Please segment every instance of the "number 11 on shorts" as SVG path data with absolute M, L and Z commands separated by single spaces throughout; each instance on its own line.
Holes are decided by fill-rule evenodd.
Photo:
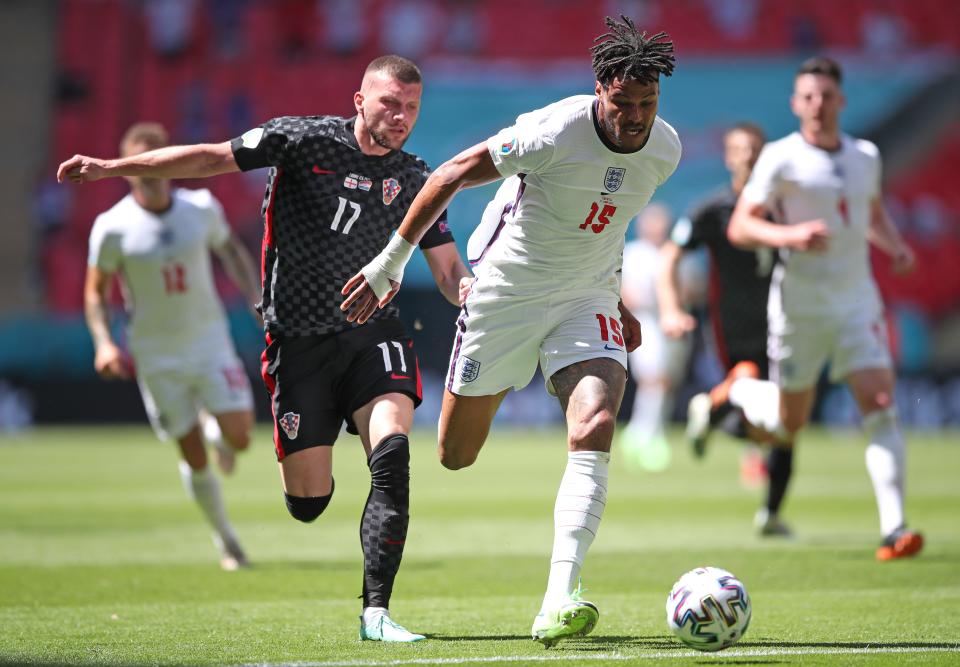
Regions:
M 620 346 L 624 345 L 620 321 L 612 317 L 608 317 L 602 314 L 596 314 L 600 330 L 600 337 L 603 342 L 612 341 L 615 345 Z

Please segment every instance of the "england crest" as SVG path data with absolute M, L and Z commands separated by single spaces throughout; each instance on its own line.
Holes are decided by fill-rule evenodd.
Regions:
M 397 180 L 393 178 L 383 179 L 383 193 L 382 197 L 384 205 L 389 205 L 394 200 L 401 190 L 401 186 Z
M 625 168 L 613 167 L 608 167 L 604 180 L 604 189 L 608 192 L 615 192 L 620 188 L 623 182 L 625 174 Z
M 287 412 L 277 421 L 290 440 L 293 440 L 297 438 L 300 421 L 300 414 L 291 412 Z
M 468 383 L 474 381 L 478 376 L 479 372 L 480 362 L 465 356 L 462 356 L 460 362 L 460 381 L 463 383 Z

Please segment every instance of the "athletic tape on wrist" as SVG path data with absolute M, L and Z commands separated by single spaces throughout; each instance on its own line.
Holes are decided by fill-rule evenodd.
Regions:
M 406 264 L 412 256 L 415 246 L 404 239 L 399 234 L 395 234 L 378 256 L 360 271 L 379 300 L 383 300 L 393 288 L 390 281 L 401 282 Z

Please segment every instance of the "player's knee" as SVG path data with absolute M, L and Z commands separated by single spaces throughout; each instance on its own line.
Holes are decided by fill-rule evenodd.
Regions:
M 471 452 L 456 448 L 451 448 L 441 445 L 438 449 L 439 458 L 442 466 L 451 470 L 456 470 L 468 467 L 476 461 L 478 455 L 474 452 Z
M 611 442 L 613 437 L 616 419 L 614 414 L 608 409 L 602 408 L 595 411 L 587 417 L 570 426 L 568 439 L 571 450 L 593 450 Z
M 330 502 L 334 491 L 334 484 L 332 479 L 330 493 L 324 496 L 310 497 L 304 497 L 294 496 L 284 493 L 287 508 L 292 517 L 304 523 L 309 523 L 313 521 L 322 514 Z
M 468 467 L 476 461 L 479 451 L 479 447 L 475 447 L 470 443 L 457 438 L 445 437 L 441 437 L 438 446 L 438 455 L 442 466 L 451 470 L 456 470 Z
M 249 448 L 251 440 L 250 431 L 247 429 L 242 429 L 235 432 L 224 432 L 224 438 L 231 448 L 237 451 L 243 451 Z
M 368 460 L 373 488 L 391 489 L 399 485 L 407 485 L 409 480 L 409 442 L 406 434 L 394 434 L 384 438 L 373 450 Z
M 788 440 L 792 441 L 794 436 L 806 425 L 806 418 L 802 415 L 794 415 L 787 413 L 789 414 L 782 414 L 782 425 Z

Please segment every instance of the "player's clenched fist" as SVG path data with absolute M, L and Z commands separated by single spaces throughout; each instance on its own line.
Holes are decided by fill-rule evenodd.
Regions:
M 787 228 L 788 236 L 786 246 L 795 250 L 814 252 L 822 252 L 828 249 L 830 238 L 829 228 L 823 220 L 813 220 L 792 225 Z
M 88 182 L 98 180 L 106 176 L 105 161 L 92 157 L 81 155 L 74 155 L 73 157 L 60 164 L 57 173 L 57 180 L 62 183 L 65 179 L 76 183 Z

